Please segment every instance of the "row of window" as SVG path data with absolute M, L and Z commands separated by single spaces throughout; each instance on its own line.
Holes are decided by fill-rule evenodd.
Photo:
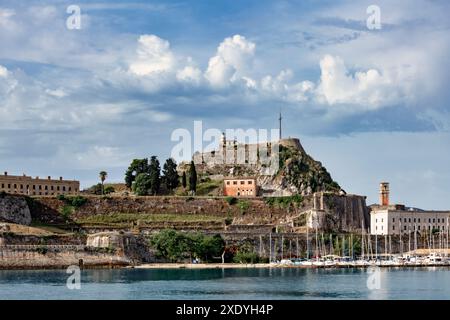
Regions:
M 253 195 L 253 190 L 239 190 L 237 193 L 238 196 L 245 195 Z
M 252 180 L 248 180 L 247 183 L 248 185 L 252 185 L 253 183 L 253 181 Z M 239 182 L 241 183 L 239 184 L 244 185 L 246 181 L 243 180 Z M 232 181 L 233 183 L 233 185 L 237 185 L 238 183 L 238 181 Z M 231 184 L 231 181 L 226 181 L 226 184 L 229 185 Z
M 56 186 L 56 189 L 52 184 L 51 186 L 45 185 L 46 186 L 38 185 L 32 185 L 30 190 L 48 190 L 55 191 L 53 190 L 62 191 L 66 191 L 66 186 L 62 186 L 62 189 L 60 186 Z M 24 189 L 24 185 L 22 184 L 18 185 L 18 184 L 7 184 L 2 183 L 0 188 L 5 189 L 6 185 L 8 190 L 12 190 L 11 189 L 15 190 L 20 189 L 18 190 L 22 190 Z M 25 190 L 29 190 L 30 189 L 30 185 L 26 185 Z M 72 191 L 72 187 L 70 186 L 69 185 L 68 190 L 70 192 Z
M 407 222 L 411 223 L 412 222 L 416 223 L 417 222 L 420 223 L 421 221 L 420 217 L 419 219 L 418 217 L 416 222 L 416 219 L 417 218 L 403 218 L 403 223 L 404 221 L 405 223 Z M 443 218 L 437 218 L 437 223 L 444 223 L 445 221 L 445 219 Z M 428 220 L 428 223 L 436 223 L 436 218 L 431 219 L 430 217 Z M 395 222 L 395 218 L 392 218 L 392 222 Z M 399 222 L 402 222 L 402 219 L 400 218 L 399 217 Z M 424 220 L 425 223 L 426 221 L 426 219 L 422 219 Z M 383 218 L 382 221 L 383 223 Z
M 438 230 L 446 230 L 446 227 L 444 225 L 440 226 L 439 225 L 433 226 L 429 225 L 428 228 L 428 229 L 432 230 L 430 229 L 436 228 Z M 418 232 L 419 231 L 421 230 L 421 226 L 419 225 L 415 226 L 412 226 L 413 228 L 407 228 L 407 227 L 405 224 L 403 227 L 404 232 L 406 230 L 414 230 L 414 228 L 415 227 L 417 227 Z M 426 230 L 427 228 L 427 226 L 425 224 L 423 227 L 423 230 Z M 393 225 L 392 228 L 392 230 L 395 230 L 395 225 Z
M 412 230 L 415 230 L 420 231 L 421 229 L 421 226 L 419 225 L 418 224 L 417 229 L 412 228 L 412 229 L 409 228 L 408 229 L 406 225 L 403 227 L 403 231 Z M 446 229 L 446 227 L 445 226 L 440 226 L 438 225 L 433 227 L 440 231 L 445 231 Z M 382 224 L 380 230 L 384 231 L 384 227 Z M 422 230 L 427 230 L 427 226 L 423 226 L 423 228 Z M 395 231 L 395 225 L 393 225 L 392 228 L 393 231 Z M 378 226 L 375 226 L 375 230 L 378 230 Z M 432 228 L 430 225 L 428 229 L 430 229 L 431 231 Z

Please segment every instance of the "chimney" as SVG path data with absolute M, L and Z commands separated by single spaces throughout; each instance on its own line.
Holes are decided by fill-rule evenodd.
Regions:
M 63 179 L 63 177 L 59 177 L 59 180 L 62 181 Z
M 383 206 L 389 206 L 389 183 L 387 182 L 381 182 L 380 185 L 380 205 Z
M 48 180 L 51 180 L 51 176 L 48 176 Z
M 8 174 L 8 172 L 5 171 L 4 174 L 6 177 Z

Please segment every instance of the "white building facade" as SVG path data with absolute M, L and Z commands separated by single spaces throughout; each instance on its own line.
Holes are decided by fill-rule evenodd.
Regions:
M 402 234 L 415 233 L 421 234 L 433 232 L 441 232 L 446 233 L 449 231 L 450 211 L 428 211 L 413 209 L 406 209 L 404 205 L 393 205 L 389 204 L 389 182 L 382 182 L 380 185 L 380 204 L 371 206 L 370 229 L 370 233 L 374 235 L 398 235 Z
M 434 211 L 402 210 L 386 208 L 380 208 L 378 209 L 372 209 L 371 216 L 370 233 L 374 235 L 395 235 L 412 233 L 417 232 L 420 234 L 424 233 L 428 233 L 434 230 L 441 232 L 448 232 L 450 220 L 450 211 Z

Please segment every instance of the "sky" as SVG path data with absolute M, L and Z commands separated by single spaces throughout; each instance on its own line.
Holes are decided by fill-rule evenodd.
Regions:
M 332 176 L 349 193 L 366 195 L 368 204 L 378 202 L 378 184 L 382 181 L 390 181 L 392 202 L 427 209 L 450 209 L 450 91 L 448 87 L 450 76 L 449 2 L 436 0 L 384 1 L 220 1 L 76 1 L 18 1 L 0 0 L 0 171 L 22 175 L 63 177 L 80 180 L 83 188 L 97 183 L 99 170 L 107 170 L 109 182 L 120 182 L 131 159 L 157 155 L 162 162 L 169 157 L 176 143 L 170 139 L 175 129 L 184 128 L 192 132 L 195 121 L 202 121 L 203 127 L 223 130 L 237 128 L 276 129 L 279 110 L 283 113 L 283 136 L 299 137 L 307 152 L 325 165 Z M 368 28 L 367 23 L 373 12 L 367 11 L 370 4 L 379 7 L 381 29 Z M 70 6 L 76 4 L 80 10 L 80 19 L 76 20 Z M 73 21 L 80 21 L 79 28 L 73 28 Z

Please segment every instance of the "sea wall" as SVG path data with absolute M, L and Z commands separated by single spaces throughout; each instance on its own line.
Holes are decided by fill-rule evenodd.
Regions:
M 0 269 L 26 269 L 65 268 L 72 265 L 76 265 L 84 268 L 107 267 L 116 267 L 129 265 L 132 262 L 125 256 L 93 251 L 87 251 L 84 246 L 74 246 L 68 245 L 54 246 L 50 245 L 46 246 L 34 245 L 5 245 L 0 247 Z

